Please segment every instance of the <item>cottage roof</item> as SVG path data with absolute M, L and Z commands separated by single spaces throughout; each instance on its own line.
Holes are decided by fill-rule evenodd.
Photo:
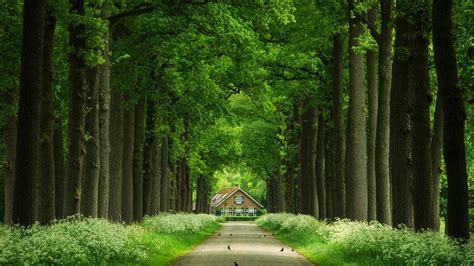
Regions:
M 235 187 L 227 188 L 222 189 L 214 195 L 211 199 L 211 208 L 213 208 L 218 207 L 218 206 L 229 198 L 238 191 L 240 191 L 244 194 L 255 203 L 262 208 L 263 208 L 263 206 L 246 192 L 238 186 Z

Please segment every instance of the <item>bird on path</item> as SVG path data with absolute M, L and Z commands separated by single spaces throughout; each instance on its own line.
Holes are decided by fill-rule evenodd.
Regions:
M 266 239 L 266 234 L 264 236 Z
M 291 251 L 294 252 L 294 248 L 292 248 Z
M 232 236 L 232 232 L 231 234 L 228 235 Z
M 218 236 L 221 236 L 221 233 L 219 233 Z
M 231 248 L 229 244 L 227 248 L 230 252 L 231 250 Z
M 281 252 L 285 251 L 284 250 L 283 246 L 280 251 Z
M 234 266 L 238 266 L 238 263 L 234 261 Z

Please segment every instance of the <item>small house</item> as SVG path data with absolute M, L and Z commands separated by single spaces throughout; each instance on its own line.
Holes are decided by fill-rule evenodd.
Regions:
M 234 187 L 221 189 L 218 193 L 211 198 L 211 213 L 216 215 L 235 216 L 256 216 L 260 214 L 263 206 L 253 198 L 246 192 L 238 186 Z

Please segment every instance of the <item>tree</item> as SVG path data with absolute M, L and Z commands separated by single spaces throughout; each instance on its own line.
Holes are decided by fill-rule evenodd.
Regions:
M 42 86 L 43 66 L 43 48 L 46 2 L 45 0 L 25 0 L 23 10 L 23 22 L 20 81 L 20 89 L 18 111 L 18 128 L 17 139 L 14 189 L 12 211 L 12 222 L 27 226 L 34 223 L 34 207 L 35 203 L 34 196 L 36 193 L 35 185 L 38 179 L 38 169 L 39 129 Z
M 464 127 L 465 113 L 462 93 L 458 86 L 456 59 L 454 48 L 452 30 L 452 0 L 443 1 L 433 0 L 433 17 L 432 21 L 433 25 L 433 40 L 435 55 L 436 69 L 438 77 L 439 90 L 441 90 L 441 95 L 444 113 L 443 152 L 446 165 L 448 184 L 448 223 L 447 234 L 453 237 L 465 239 L 469 239 L 468 191 L 466 165 L 466 159 L 464 137 Z
M 365 110 L 365 94 L 364 75 L 363 56 L 353 49 L 358 46 L 358 38 L 362 33 L 362 15 L 357 13 L 355 9 L 355 1 L 349 0 L 349 81 L 349 102 L 347 134 L 346 163 L 345 174 L 347 182 L 347 196 L 346 205 L 347 217 L 351 219 L 364 221 L 367 220 L 367 148 Z

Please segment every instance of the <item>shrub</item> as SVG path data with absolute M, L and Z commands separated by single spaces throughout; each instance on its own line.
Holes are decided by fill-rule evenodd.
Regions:
M 215 216 L 206 214 L 190 214 L 182 213 L 174 214 L 164 213 L 158 215 L 149 217 L 145 217 L 142 223 L 143 226 L 148 229 L 160 233 L 169 234 L 173 233 L 182 232 L 196 233 L 204 228 L 209 226 L 213 223 L 217 223 L 219 220 Z
M 137 227 L 111 223 L 103 219 L 84 218 L 77 216 L 58 221 L 48 226 L 34 225 L 28 228 L 14 227 L 2 230 L 0 234 L 0 246 L 4 247 L 0 252 L 0 264 L 99 264 L 112 261 L 131 262 L 140 262 L 146 258 L 146 250 L 138 242 L 139 231 Z

